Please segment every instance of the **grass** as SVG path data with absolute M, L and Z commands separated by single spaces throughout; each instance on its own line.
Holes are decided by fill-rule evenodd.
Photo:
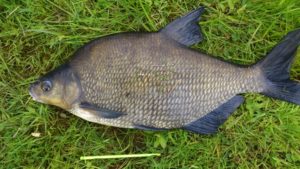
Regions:
M 97 37 L 120 32 L 135 31 L 157 31 L 175 18 L 201 5 L 207 6 L 207 11 L 204 15 L 201 25 L 207 40 L 194 47 L 200 50 L 235 63 L 246 64 L 252 64 L 264 57 L 269 50 L 288 32 L 300 27 L 300 0 L 257 0 L 253 1 L 221 0 L 200 1 L 190 0 L 171 0 L 167 1 L 159 0 L 96 1 L 88 0 L 58 0 L 52 1 L 26 0 L 20 1 L 0 0 L 0 168 L 238 168 L 300 168 L 300 106 L 269 98 L 256 94 L 246 94 L 246 101 L 221 128 L 218 134 L 211 136 L 198 135 L 179 130 L 160 132 L 150 132 L 128 129 L 122 129 L 89 123 L 55 107 L 41 104 L 31 100 L 28 91 L 29 84 L 43 74 L 63 63 L 75 50 L 86 42 Z M 143 154 L 145 153 L 161 153 L 161 157 L 134 158 L 99 160 L 80 160 L 81 156 L 115 155 L 124 154 Z M 291 74 L 293 78 L 300 80 L 300 61 L 299 56 L 291 70 Z M 41 133 L 40 137 L 34 137 L 33 133 Z

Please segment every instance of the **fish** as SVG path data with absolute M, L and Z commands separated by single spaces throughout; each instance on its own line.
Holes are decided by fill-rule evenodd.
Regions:
M 157 32 L 127 32 L 110 35 L 98 38 L 87 43 L 80 48 L 63 64 L 36 80 L 29 88 L 29 93 L 35 101 L 59 107 L 87 121 L 99 124 L 123 128 L 128 128 L 157 131 L 175 129 L 181 129 L 200 134 L 213 134 L 218 132 L 219 128 L 228 118 L 244 101 L 243 93 L 258 93 L 278 99 L 300 105 L 300 84 L 290 79 L 290 68 L 300 42 L 300 28 L 290 32 L 260 61 L 251 65 L 240 65 L 231 63 L 201 52 L 190 47 L 205 40 L 199 23 L 206 8 L 200 7 L 176 19 Z

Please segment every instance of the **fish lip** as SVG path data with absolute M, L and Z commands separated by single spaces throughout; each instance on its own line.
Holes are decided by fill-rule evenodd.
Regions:
M 35 93 L 33 92 L 32 91 L 32 86 L 30 86 L 29 91 L 29 93 L 33 100 L 36 101 L 37 99 L 37 97 Z
M 42 101 L 38 99 L 37 95 L 32 91 L 33 89 L 33 85 L 31 85 L 29 89 L 29 93 L 33 100 L 39 102 L 44 103 Z

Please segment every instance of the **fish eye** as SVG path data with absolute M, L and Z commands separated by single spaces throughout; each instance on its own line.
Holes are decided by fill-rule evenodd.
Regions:
M 45 92 L 46 92 L 50 91 L 52 87 L 52 83 L 49 81 L 43 81 L 41 84 L 41 89 Z

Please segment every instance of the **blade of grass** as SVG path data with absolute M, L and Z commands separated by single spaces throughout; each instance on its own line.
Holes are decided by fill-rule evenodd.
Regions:
M 135 154 L 119 155 L 111 155 L 95 156 L 84 156 L 80 157 L 80 160 L 87 160 L 102 159 L 110 159 L 125 158 L 138 158 L 145 157 L 158 156 L 162 155 L 159 153 L 155 153 L 153 154 Z

